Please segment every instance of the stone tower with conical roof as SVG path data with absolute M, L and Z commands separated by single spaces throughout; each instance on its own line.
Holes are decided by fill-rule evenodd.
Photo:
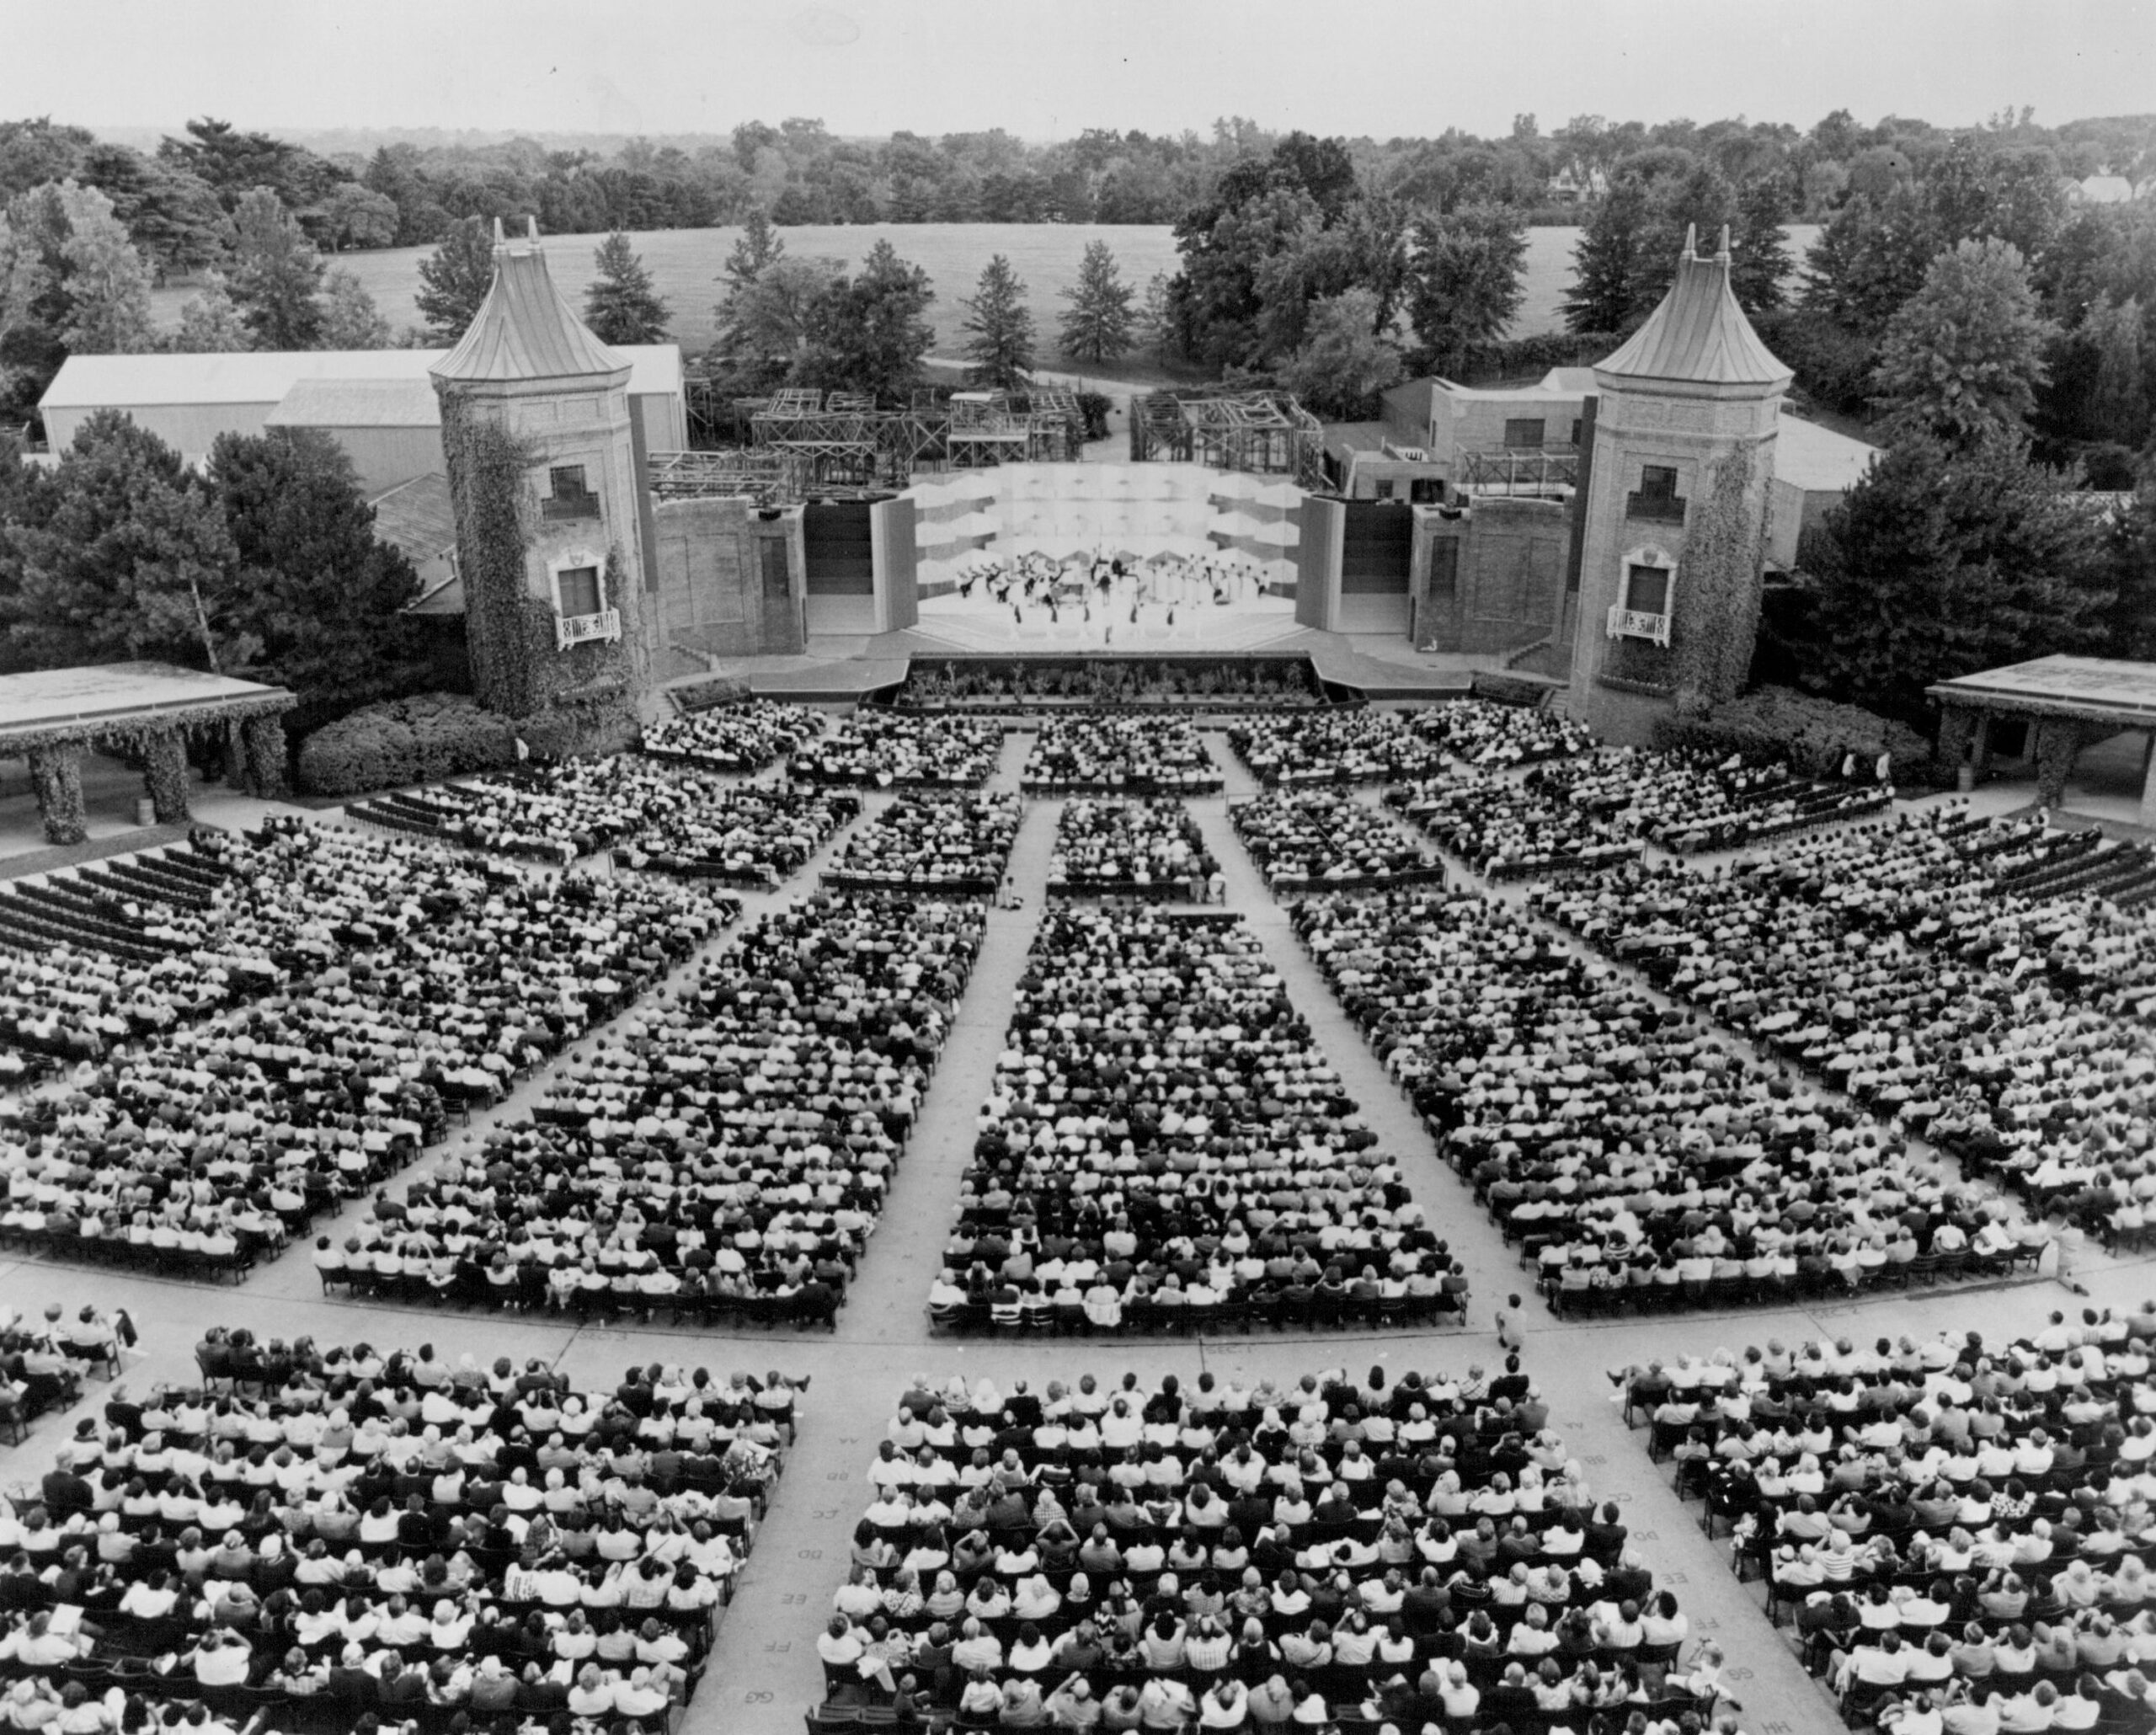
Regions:
M 1737 693 L 1746 681 L 1757 628 L 1779 408 L 1792 373 L 1767 350 L 1737 303 L 1730 284 L 1729 232 L 1724 228 L 1718 253 L 1702 258 L 1689 232 L 1670 291 L 1643 327 L 1594 369 L 1598 395 L 1584 520 L 1571 681 L 1571 707 L 1608 740 L 1646 745 L 1662 715 L 1702 710 Z
M 641 478 L 635 462 L 627 390 L 631 366 L 593 335 L 552 283 L 533 222 L 521 237 L 507 240 L 496 220 L 494 280 L 487 297 L 456 346 L 430 372 L 439 398 L 474 684 L 482 703 L 514 718 L 562 713 L 574 739 L 592 734 L 574 727 L 580 718 L 630 711 L 648 681 L 651 657 L 645 638 Z

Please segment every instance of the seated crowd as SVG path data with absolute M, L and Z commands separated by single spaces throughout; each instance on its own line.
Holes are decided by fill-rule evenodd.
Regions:
M 108 861 L 36 881 L 15 882 L 13 912 L 0 923 L 0 1038 L 16 1063 L 7 1074 L 19 1079 L 61 1061 L 100 1057 L 117 1045 L 152 1038 L 344 960 L 386 932 L 405 932 L 427 919 L 427 905 L 467 871 L 438 851 L 386 851 L 333 826 L 275 825 L 250 835 L 198 829 L 185 844 Z
M 1571 869 L 1639 855 L 1642 846 L 1612 819 L 1551 795 L 1535 783 L 1540 766 L 1522 778 L 1471 769 L 1441 778 L 1421 781 L 1386 791 L 1385 803 L 1414 821 L 1441 847 L 1458 856 L 1493 882 Z
M 395 1202 L 382 1196 L 339 1246 L 323 1240 L 315 1254 L 325 1283 L 388 1299 L 633 1317 L 830 1323 L 881 1205 L 981 941 L 983 905 L 901 895 L 815 894 L 760 918 L 676 995 L 662 992 L 619 1022 L 593 1049 L 556 1068 L 531 1118 L 492 1127 Z
M 630 753 L 568 761 L 386 797 L 352 809 L 356 818 L 485 851 L 564 863 L 611 846 L 624 865 L 762 887 L 782 881 L 859 811 L 857 799 L 724 781 L 719 775 Z
M 1678 853 L 1734 849 L 1817 825 L 1841 821 L 1886 807 L 1893 789 L 1876 781 L 1820 782 L 1797 775 L 1785 763 L 1697 751 L 1652 751 L 1627 748 L 1537 768 L 1524 781 L 1557 800 L 1614 818 L 1622 835 L 1639 836 Z
M 68 1257 L 129 1260 L 189 1273 L 234 1274 L 339 1199 L 371 1186 L 444 1134 L 451 1105 L 489 1102 L 686 958 L 738 912 L 732 902 L 649 881 L 498 873 L 431 848 L 322 828 L 313 867 L 336 862 L 348 876 L 317 912 L 329 964 L 221 1022 L 179 1029 L 0 1105 L 1 1236 Z
M 642 750 L 653 757 L 676 759 L 707 770 L 750 773 L 794 752 L 824 732 L 829 722 L 825 713 L 805 706 L 758 698 L 670 716 L 643 725 Z
M 2043 1328 L 2009 1343 L 1951 1329 L 1931 1337 L 1780 1343 L 1627 1372 L 1628 1403 L 1652 1416 L 1652 1449 L 1677 1456 L 1680 1491 L 1704 1493 L 1711 1518 L 1733 1525 L 1740 1567 L 1766 1573 L 1771 1615 L 1793 1621 L 1808 1664 L 1837 1689 L 1847 1721 L 1908 1735 L 2147 1728 L 2156 1712 L 2156 1581 L 2145 1563 L 2156 1542 L 2156 1380 L 2151 1377 L 2156 1305 L 2125 1320 L 2085 1309 L 2078 1321 L 2054 1311 Z
M 1270 788 L 1309 783 L 1359 783 L 1423 775 L 1440 771 L 1446 762 L 1442 738 L 1422 727 L 1423 713 L 1358 708 L 1253 719 L 1229 731 L 1230 745 L 1260 782 Z
M 1933 1269 L 1995 1273 L 2035 1254 L 2041 1238 L 2031 1225 L 2015 1225 L 2003 1201 L 1978 1201 L 1896 1132 L 1838 1099 L 1807 1089 L 1609 971 L 1583 962 L 1492 900 L 1476 894 L 1397 891 L 1364 900 L 1316 899 L 1296 906 L 1293 921 L 1347 1010 L 1439 1137 L 1444 1149 L 1560 1308 L 1692 1305 L 1852 1289 L 1885 1282 L 1935 1254 Z
M 2142 1019 L 2106 1013 L 2048 980 L 2040 957 L 2015 950 L 1941 950 L 1944 922 L 1927 914 L 1922 871 L 1910 875 L 1902 843 L 1914 828 L 1865 829 L 1799 842 L 1723 874 L 1637 868 L 1594 875 L 1540 895 L 1546 910 L 1598 947 L 1640 965 L 1657 984 L 1822 1076 L 1881 1114 L 1981 1170 L 1995 1170 L 2044 1211 L 2061 1210 L 2090 1229 L 2138 1231 L 2156 1197 L 2156 1035 Z M 1886 882 L 1886 895 L 1874 896 L 1875 872 Z
M 1096 1329 L 1203 1328 L 1233 1317 L 1289 1323 L 1431 1320 L 1464 1309 L 1465 1282 L 1356 1111 L 1251 932 L 1237 917 L 1051 906 L 1043 917 L 1021 981 L 930 1305 L 933 1322 Z
M 1548 1407 L 1513 1358 L 1501 1375 L 1337 1370 L 1279 1385 L 1199 1378 L 1046 1385 L 912 1380 L 867 1471 L 872 1496 L 819 1647 L 830 1700 L 888 1703 L 902 1727 L 949 1707 L 961 1729 L 1378 1731 L 1561 1730 L 1735 1727 L 1713 1667 L 1678 1668 L 1691 1625 L 1673 1592 L 1658 1591 L 1614 1501 L 1597 1503 L 1582 1467 L 1548 1426 Z
M 962 716 L 925 715 L 865 708 L 857 710 L 830 733 L 790 756 L 788 775 L 805 782 L 889 787 L 906 785 L 979 787 L 995 771 L 1005 737 L 999 723 Z
M 1588 727 L 1560 711 L 1472 698 L 1451 702 L 1425 713 L 1426 726 L 1441 731 L 1449 754 L 1466 765 L 1483 769 L 1530 764 L 1591 753 L 1597 745 Z
M 1313 790 L 1298 794 L 1276 793 L 1230 806 L 1230 823 L 1269 885 L 1276 892 L 1319 885 L 1369 887 L 1442 875 L 1409 835 L 1384 813 L 1344 793 Z
M 727 1600 L 793 1430 L 794 1385 L 638 1366 L 612 1391 L 578 1391 L 544 1363 L 416 1353 L 257 1342 L 246 1331 L 215 1328 L 200 1348 L 204 1389 L 153 1388 L 83 1422 L 40 1486 L 0 1503 L 9 1711 L 44 1701 L 56 1731 L 166 1727 L 128 1720 L 131 1707 L 183 1702 L 264 1730 L 350 1731 L 364 1717 L 392 1728 L 411 1716 L 503 1735 L 562 1719 L 659 1735 L 702 1675 L 718 1605 Z
M 1047 874 L 1049 894 L 1186 897 L 1192 902 L 1222 901 L 1225 882 L 1206 848 L 1194 818 L 1178 799 L 1106 800 L 1080 798 L 1066 801 L 1062 809 Z
M 1070 660 L 979 658 L 937 664 L 915 656 L 898 697 L 900 705 L 926 709 L 956 706 L 988 710 L 1060 707 L 1076 702 L 1099 705 L 1181 706 L 1194 709 L 1312 706 L 1323 702 L 1323 693 L 1308 657 L 1161 658 L 1122 659 L 1091 654 Z
M 1468 697 L 1410 711 L 1355 710 L 1260 719 L 1230 730 L 1230 742 L 1255 775 L 1267 787 L 1307 782 L 1382 782 L 1434 776 L 1454 761 L 1482 768 L 1502 768 L 1588 752 L 1594 744 L 1585 727 L 1557 713 Z
M 99 1370 L 115 1378 L 121 1366 L 123 1349 L 135 1345 L 136 1330 L 125 1309 L 108 1316 L 93 1305 L 85 1305 L 71 1319 L 59 1304 L 49 1304 L 35 1321 L 14 1307 L 0 1308 L 0 1431 L 19 1444 L 28 1423 L 49 1410 L 70 1407 L 80 1396 L 85 1378 Z
M 828 884 L 899 890 L 913 886 L 988 894 L 1001 882 L 1024 811 L 1018 797 L 929 791 L 903 794 L 856 832 L 822 876 Z
M 1185 719 L 1099 711 L 1052 716 L 1042 723 L 1021 775 L 1021 788 L 1029 794 L 1109 793 L 1189 795 L 1218 793 L 1224 781 L 1198 730 Z

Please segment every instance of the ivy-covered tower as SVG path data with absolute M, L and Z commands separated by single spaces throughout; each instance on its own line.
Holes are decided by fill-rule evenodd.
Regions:
M 1737 302 L 1730 284 L 1729 237 L 1725 227 L 1717 254 L 1703 259 L 1689 231 L 1671 289 L 1656 311 L 1625 344 L 1594 368 L 1598 394 L 1582 542 L 1578 605 L 1571 674 L 1571 707 L 1607 740 L 1646 745 L 1658 718 L 1673 711 L 1697 712 L 1735 695 L 1746 681 L 1756 636 L 1779 409 L 1792 372 L 1768 350 Z
M 472 666 L 478 697 L 492 710 L 521 718 L 554 708 L 618 712 L 632 705 L 649 678 L 649 657 L 642 621 L 643 549 L 627 387 L 631 366 L 595 337 L 552 283 L 533 221 L 521 238 L 506 240 L 496 220 L 494 280 L 488 296 L 458 344 L 430 372 L 440 404 Z

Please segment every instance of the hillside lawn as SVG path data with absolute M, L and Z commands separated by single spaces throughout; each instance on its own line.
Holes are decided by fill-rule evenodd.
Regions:
M 830 258 L 856 266 L 877 240 L 889 238 L 901 257 L 926 269 L 937 293 L 930 314 L 937 331 L 933 353 L 948 356 L 962 353 L 963 298 L 971 296 L 979 271 L 993 254 L 1004 253 L 1027 286 L 1039 331 L 1043 366 L 1054 366 L 1056 324 L 1065 307 L 1058 292 L 1075 280 L 1084 248 L 1093 239 L 1106 240 L 1138 300 L 1155 273 L 1173 274 L 1179 265 L 1171 229 L 1164 226 L 924 224 L 798 227 L 779 231 L 789 254 Z M 634 244 L 671 311 L 671 334 L 687 353 L 700 352 L 712 341 L 718 276 L 740 231 L 732 227 L 653 232 L 635 235 Z M 1578 232 L 1575 227 L 1529 229 L 1524 305 L 1509 335 L 1519 336 L 1558 328 Z M 394 328 L 418 327 L 418 265 L 433 249 L 413 248 L 348 253 L 331 261 L 357 275 Z M 579 307 L 594 273 L 592 254 L 604 236 L 584 234 L 547 237 L 546 247 L 553 280 Z M 193 288 L 180 284 L 153 292 L 153 310 L 160 325 L 173 326 Z M 1790 226 L 1793 251 L 1800 261 L 1818 232 L 1814 226 Z

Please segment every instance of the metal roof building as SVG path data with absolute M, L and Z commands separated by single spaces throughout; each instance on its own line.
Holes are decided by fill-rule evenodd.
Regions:
M 462 350 L 405 350 L 69 356 L 40 402 L 50 442 L 56 451 L 70 441 L 88 416 L 99 408 L 121 409 L 189 457 L 202 457 L 221 432 L 257 435 L 270 425 L 321 427 L 345 441 L 371 493 L 444 467 L 430 374 Z M 680 347 L 666 344 L 622 346 L 607 351 L 613 368 L 627 366 L 629 401 L 648 451 L 679 451 L 688 446 Z M 381 462 L 397 449 L 408 449 L 410 467 L 393 473 Z M 434 414 L 430 422 L 418 421 L 423 397 Z M 357 429 L 377 430 L 371 440 L 346 436 Z M 405 433 L 403 441 L 381 437 L 391 429 Z M 408 437 L 424 425 L 424 440 Z

